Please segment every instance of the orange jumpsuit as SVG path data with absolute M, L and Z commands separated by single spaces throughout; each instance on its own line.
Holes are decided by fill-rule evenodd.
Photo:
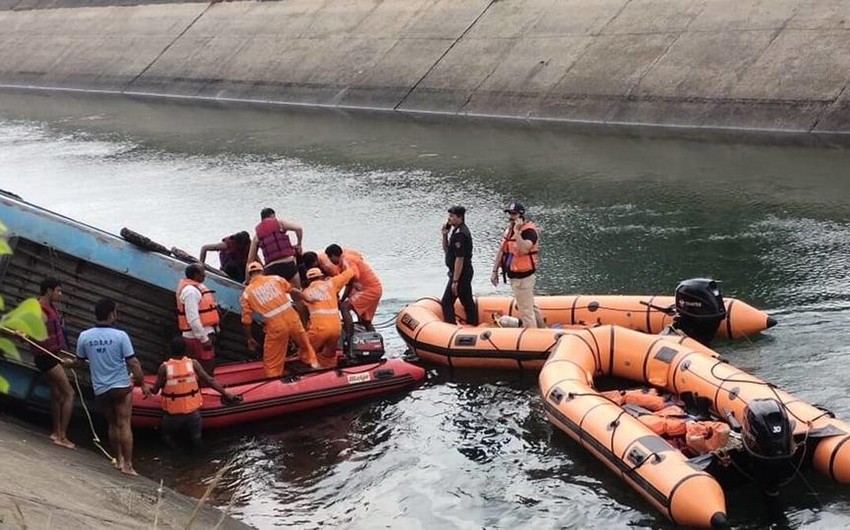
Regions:
M 336 350 L 342 330 L 339 311 L 339 293 L 354 276 L 354 270 L 347 270 L 339 275 L 323 280 L 315 280 L 303 291 L 308 301 L 307 305 L 310 313 L 310 325 L 307 333 L 312 346 L 316 352 L 319 362 L 324 369 L 336 366 Z
M 283 374 L 285 358 L 290 337 L 297 344 L 299 357 L 304 363 L 313 364 L 317 362 L 316 356 L 301 322 L 299 315 L 292 303 L 289 293 L 292 289 L 291 283 L 280 277 L 272 275 L 262 275 L 254 278 L 244 291 L 241 298 L 243 324 L 251 324 L 254 311 L 261 314 L 265 321 L 265 334 L 263 358 L 264 369 L 266 377 L 278 377 Z
M 362 289 L 352 290 L 349 299 L 354 310 L 362 320 L 372 321 L 375 314 L 382 295 L 382 285 L 379 278 L 358 251 L 344 248 L 341 263 L 341 270 L 354 270 L 354 278 L 360 285 Z

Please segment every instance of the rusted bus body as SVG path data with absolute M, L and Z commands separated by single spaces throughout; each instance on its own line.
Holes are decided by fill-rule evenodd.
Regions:
M 112 297 L 119 305 L 118 327 L 128 332 L 144 370 L 149 373 L 156 371 L 170 339 L 177 334 L 175 289 L 185 270 L 187 263 L 162 254 L 141 249 L 115 235 L 97 229 L 26 202 L 15 196 L 0 192 L 0 220 L 6 227 L 12 254 L 0 256 L 0 290 L 7 306 L 11 307 L 26 298 L 39 296 L 39 284 L 45 277 L 54 276 L 62 282 L 64 293 L 60 307 L 65 317 L 70 349 L 74 349 L 80 331 L 95 325 L 94 304 L 102 297 Z M 222 315 L 221 331 L 217 348 L 219 362 L 224 363 L 245 361 L 250 356 L 245 343 L 239 318 L 239 298 L 243 286 L 225 277 L 208 272 L 205 283 L 216 292 Z M 35 370 L 28 347 L 20 347 L 23 364 Z M 28 395 L 16 395 L 26 400 Z

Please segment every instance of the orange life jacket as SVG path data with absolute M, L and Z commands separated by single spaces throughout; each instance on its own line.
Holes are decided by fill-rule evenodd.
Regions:
M 730 428 L 728 424 L 722 422 L 710 421 L 698 421 L 696 422 L 689 422 L 687 426 L 686 443 L 689 449 L 698 454 L 705 454 L 727 446 L 730 436 Z
M 179 283 L 176 293 L 176 301 L 177 309 L 178 327 L 181 332 L 192 331 L 185 313 L 185 306 L 181 299 L 181 294 L 184 288 L 191 286 L 198 289 L 201 294 L 201 299 L 199 303 L 199 314 L 202 325 L 206 327 L 214 327 L 219 325 L 220 321 L 220 317 L 217 304 L 214 296 L 214 292 L 201 283 L 190 279 L 184 278 Z
M 639 406 L 651 411 L 659 411 L 665 407 L 665 400 L 663 396 L 659 395 L 655 388 L 650 388 L 646 389 L 617 390 L 602 392 L 601 394 L 616 404 L 621 406 L 625 404 L 630 404 Z
M 538 240 L 533 243 L 527 254 L 524 254 L 519 251 L 517 244 L 513 239 L 513 231 L 511 226 L 507 228 L 503 236 L 502 249 L 503 253 L 502 258 L 502 267 L 505 272 L 509 271 L 513 273 L 534 273 L 537 269 L 538 263 L 539 241 L 539 232 L 535 224 L 530 221 L 526 221 L 518 230 L 519 234 L 526 230 L 531 229 L 538 233 Z
M 292 245 L 289 235 L 281 230 L 280 222 L 277 218 L 271 217 L 263 220 L 255 226 L 255 232 L 259 240 L 259 245 L 262 250 L 264 259 L 266 264 L 295 255 L 297 250 Z
M 677 406 L 669 406 L 650 414 L 645 414 L 638 416 L 638 420 L 645 424 L 657 434 L 661 436 L 676 437 L 685 435 L 687 430 L 686 424 L 688 423 L 684 410 Z
M 201 408 L 203 402 L 193 364 L 192 359 L 185 357 L 179 359 L 170 359 L 164 363 L 167 371 L 165 384 L 162 394 L 161 406 L 164 411 L 170 414 L 189 414 Z
M 354 271 L 349 269 L 336 276 L 323 280 L 315 280 L 303 291 L 308 301 L 307 304 L 312 327 L 340 327 L 339 302 L 339 293 L 343 288 L 354 276 Z

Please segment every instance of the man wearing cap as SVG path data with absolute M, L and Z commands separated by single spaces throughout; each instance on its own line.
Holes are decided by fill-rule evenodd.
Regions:
M 504 210 L 509 216 L 509 223 L 505 230 L 501 244 L 495 260 L 491 276 L 491 281 L 494 286 L 498 285 L 500 268 L 504 277 L 510 279 L 510 283 L 523 326 L 527 328 L 533 328 L 538 327 L 538 320 L 535 315 L 534 300 L 534 289 L 538 264 L 539 237 L 536 225 L 532 222 L 525 219 L 525 208 L 520 202 L 513 202 Z
M 308 270 L 306 274 L 307 287 L 303 291 L 308 309 L 310 321 L 307 334 L 311 344 L 316 352 L 319 363 L 323 368 L 331 368 L 337 365 L 336 351 L 342 331 L 340 320 L 339 301 L 339 293 L 351 280 L 354 276 L 354 270 L 348 269 L 333 277 L 327 277 L 320 268 L 316 267 Z
M 448 211 L 448 220 L 442 228 L 442 245 L 449 278 L 441 303 L 444 321 L 453 324 L 457 322 L 454 308 L 455 302 L 459 297 L 466 315 L 466 323 L 473 326 L 478 325 L 478 313 L 472 292 L 471 284 L 474 273 L 472 262 L 473 243 L 471 234 L 465 222 L 465 206 L 452 206 Z
M 298 347 L 298 355 L 301 360 L 315 369 L 319 368 L 315 353 L 308 339 L 299 315 L 293 305 L 291 296 L 304 301 L 304 295 L 286 280 L 278 276 L 263 274 L 263 266 L 258 262 L 253 262 L 248 265 L 248 279 L 249 283 L 241 297 L 243 330 L 249 347 L 253 352 L 259 345 L 252 335 L 253 312 L 261 314 L 265 322 L 265 336 L 263 354 L 263 362 L 266 377 L 279 377 L 283 374 L 285 358 L 290 337 Z

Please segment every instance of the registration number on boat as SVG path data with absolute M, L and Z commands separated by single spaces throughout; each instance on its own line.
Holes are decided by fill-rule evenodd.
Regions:
M 347 376 L 348 382 L 350 384 L 354 384 L 358 383 L 367 382 L 371 380 L 371 375 L 367 372 L 366 373 L 356 374 L 351 374 Z

